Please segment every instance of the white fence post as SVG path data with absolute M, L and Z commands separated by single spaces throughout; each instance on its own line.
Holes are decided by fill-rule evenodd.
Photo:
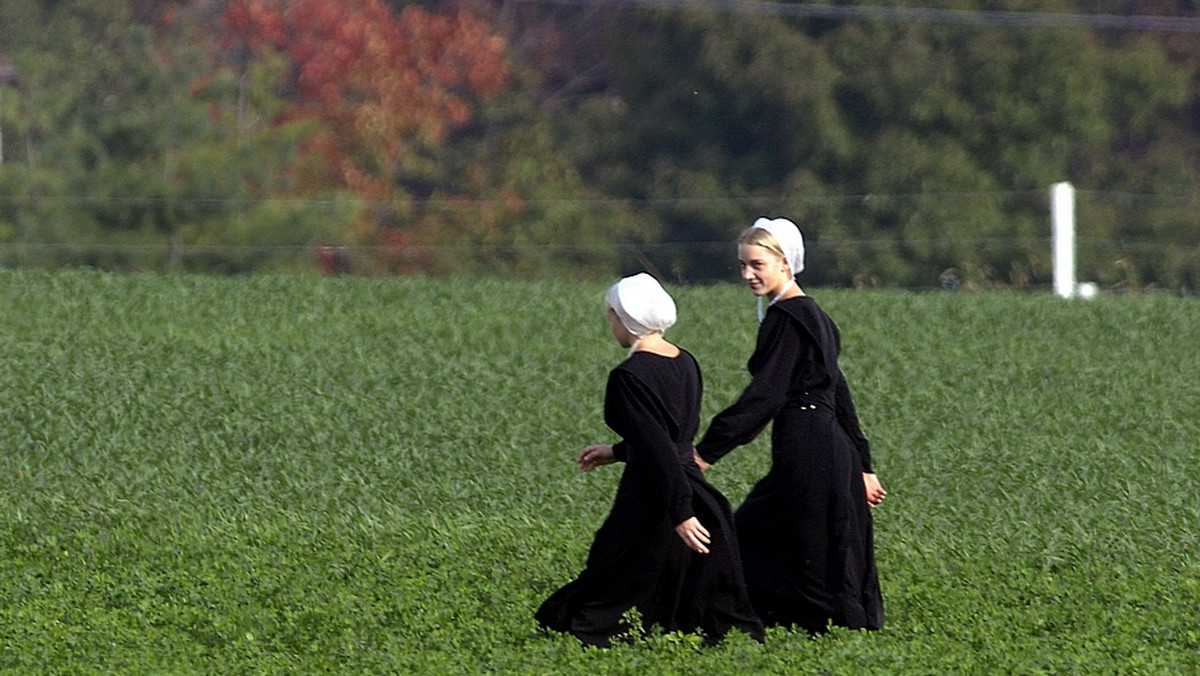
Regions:
M 1071 298 L 1077 295 L 1075 276 L 1075 199 L 1073 186 L 1066 181 L 1051 185 L 1052 238 L 1054 267 L 1053 272 L 1055 294 L 1064 298 Z

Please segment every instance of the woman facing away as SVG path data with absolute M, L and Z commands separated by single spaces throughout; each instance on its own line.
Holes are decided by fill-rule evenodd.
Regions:
M 613 638 L 630 630 L 622 616 L 635 607 L 646 629 L 657 625 L 666 631 L 701 632 L 707 644 L 717 643 L 734 627 L 762 642 L 764 627 L 755 614 L 745 586 L 729 502 L 707 482 L 694 459 L 693 442 L 699 426 L 702 384 L 699 366 L 691 354 L 665 340 L 662 333 L 676 321 L 675 302 L 652 277 L 645 273 L 621 279 L 607 292 L 606 305 L 612 335 L 630 354 L 609 373 L 604 402 L 605 423 L 622 439 L 618 444 L 587 446 L 577 460 L 583 471 L 618 461 L 626 462 L 610 512 L 595 535 L 583 573 L 546 599 L 534 615 L 543 628 L 575 635 L 583 644 L 609 647 Z
M 759 301 L 760 324 L 755 350 L 747 365 L 753 378 L 737 401 L 714 418 L 696 449 L 698 464 L 705 470 L 734 448 L 752 441 L 772 420 L 771 444 L 772 464 L 768 474 L 758 481 L 736 512 L 735 520 L 747 585 L 756 611 L 767 625 L 797 625 L 812 633 L 824 632 L 830 624 L 855 629 L 880 629 L 885 619 L 875 563 L 871 509 L 882 502 L 886 494 L 871 467 L 869 444 L 862 432 L 847 383 L 839 367 L 840 333 L 832 319 L 797 285 L 794 276 L 803 269 L 804 243 L 798 228 L 787 219 L 758 219 L 738 239 L 738 254 L 743 279 Z M 770 301 L 763 313 L 762 299 Z

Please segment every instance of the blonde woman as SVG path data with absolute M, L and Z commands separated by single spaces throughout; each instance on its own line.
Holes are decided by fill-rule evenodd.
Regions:
M 838 326 L 797 283 L 795 277 L 803 268 L 804 247 L 800 231 L 787 219 L 759 219 L 738 239 L 738 254 L 743 280 L 759 301 L 760 324 L 756 348 L 747 365 L 753 379 L 737 401 L 714 418 L 696 449 L 698 465 L 705 469 L 736 447 L 750 442 L 771 422 L 772 465 L 767 475 L 758 481 L 734 515 L 747 585 L 756 611 L 767 625 L 799 626 L 813 633 L 825 631 L 830 624 L 855 629 L 877 629 L 883 626 L 883 604 L 875 566 L 871 509 L 881 503 L 887 495 L 872 469 L 868 441 L 862 433 L 847 383 L 837 363 L 841 346 Z

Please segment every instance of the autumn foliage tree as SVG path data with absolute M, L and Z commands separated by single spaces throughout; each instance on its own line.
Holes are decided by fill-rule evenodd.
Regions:
M 322 130 L 307 142 L 306 151 L 321 161 L 309 163 L 305 180 L 316 186 L 338 184 L 350 189 L 377 206 L 363 222 L 368 230 L 358 234 L 371 237 L 413 216 L 413 201 L 428 197 L 436 188 L 421 184 L 422 149 L 444 143 L 450 133 L 467 125 L 473 118 L 476 103 L 493 98 L 504 88 L 509 74 L 505 41 L 493 33 L 488 23 L 465 12 L 441 16 L 413 4 L 396 13 L 380 0 L 238 0 L 230 5 L 221 19 L 226 49 L 242 48 L 256 58 L 271 50 L 287 56 L 291 66 L 284 84 L 294 103 L 282 117 L 316 119 Z

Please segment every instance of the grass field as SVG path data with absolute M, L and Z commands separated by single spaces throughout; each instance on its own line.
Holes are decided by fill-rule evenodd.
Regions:
M 876 515 L 877 551 L 889 622 L 882 632 L 820 637 L 771 629 L 763 646 L 735 634 L 716 649 L 699 649 L 694 637 L 652 635 L 610 651 L 582 650 L 573 638 L 539 635 L 531 614 L 544 597 L 579 571 L 594 530 L 606 514 L 621 468 L 578 473 L 572 457 L 586 443 L 612 441 L 600 416 L 605 374 L 624 354 L 607 333 L 601 284 L 402 279 L 233 278 L 0 271 L 0 670 L 6 673 L 588 673 L 881 673 L 1197 673 L 1200 669 L 1200 507 L 1193 481 L 1200 433 L 1200 302 L 1155 294 L 1067 302 L 1047 295 L 927 293 L 809 289 L 843 328 L 843 359 L 889 500 Z M 732 286 L 673 288 L 682 319 L 668 335 L 697 355 L 706 374 L 706 418 L 734 399 L 742 385 L 756 326 L 750 294 Z M 765 438 L 727 457 L 708 476 L 736 505 L 767 466 Z

